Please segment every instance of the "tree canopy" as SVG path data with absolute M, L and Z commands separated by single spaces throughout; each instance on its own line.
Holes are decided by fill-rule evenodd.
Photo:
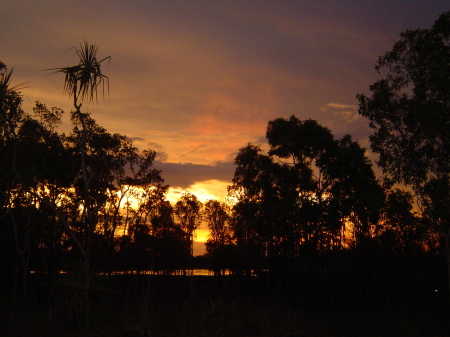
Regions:
M 375 68 L 383 77 L 370 86 L 371 96 L 361 94 L 357 95 L 359 102 L 359 113 L 369 120 L 369 126 L 375 131 L 370 137 L 372 150 L 379 154 L 378 164 L 390 180 L 395 183 L 410 185 L 419 197 L 423 212 L 431 226 L 438 230 L 445 240 L 445 249 L 447 257 L 450 287 L 450 215 L 448 211 L 450 207 L 450 57 L 450 12 L 443 12 L 430 29 L 407 30 L 401 33 L 400 40 L 395 43 L 392 49 L 379 58 Z
M 369 126 L 375 131 L 370 137 L 372 150 L 380 155 L 378 164 L 397 182 L 413 185 L 417 192 L 429 179 L 447 179 L 450 172 L 450 164 L 448 160 L 450 156 L 450 50 L 449 36 L 450 32 L 450 11 L 441 15 L 431 29 L 406 30 L 401 35 L 401 39 L 395 43 L 391 51 L 380 57 L 375 68 L 384 77 L 370 86 L 371 96 L 359 94 L 359 113 L 369 120 Z

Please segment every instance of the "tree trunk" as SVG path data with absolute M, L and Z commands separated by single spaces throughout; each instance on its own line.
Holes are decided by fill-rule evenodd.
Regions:
M 447 264 L 447 271 L 448 282 L 449 298 L 450 301 L 450 227 L 446 235 L 444 235 L 445 241 L 445 252 Z
M 90 324 L 90 289 L 91 285 L 90 264 L 90 249 L 87 249 L 86 254 L 84 258 L 84 275 L 85 279 L 84 294 L 84 310 L 83 314 L 84 324 L 87 326 L 91 325 Z

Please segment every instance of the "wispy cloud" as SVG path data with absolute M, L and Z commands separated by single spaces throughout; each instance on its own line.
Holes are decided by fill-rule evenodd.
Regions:
M 131 137 L 139 147 L 157 150 L 159 166 L 168 183 L 175 187 L 186 188 L 205 181 L 230 181 L 234 171 L 232 161 L 238 150 L 249 142 L 263 143 L 267 125 L 270 120 L 295 114 L 300 119 L 312 118 L 331 129 L 336 136 L 348 133 L 361 141 L 366 141 L 369 133 L 366 120 L 358 115 L 354 99 L 356 93 L 367 91 L 376 78 L 373 65 L 377 57 L 392 47 L 392 38 L 407 28 L 430 27 L 439 14 L 448 8 L 448 1 L 436 0 L 431 2 L 417 1 L 387 3 L 383 6 L 365 1 L 314 2 L 300 1 L 216 1 L 204 0 L 184 2 L 156 1 L 112 1 L 102 0 L 84 3 L 50 0 L 22 0 L 19 6 L 13 1 L 3 3 L 0 18 L 8 33 L 2 35 L 2 62 L 15 67 L 16 83 L 29 82 L 28 88 L 24 90 L 26 111 L 30 111 L 35 100 L 64 109 L 68 113 L 72 108 L 71 100 L 63 93 L 63 78 L 47 75 L 42 69 L 71 65 L 75 60 L 70 49 L 84 39 L 100 44 L 100 56 L 112 56 L 111 64 L 105 71 L 110 79 L 110 94 L 97 105 L 84 106 L 108 132 L 117 132 Z M 70 123 L 62 127 L 63 132 L 70 129 Z
M 329 103 L 325 105 L 327 106 L 326 107 L 334 108 L 339 109 L 350 109 L 355 110 L 357 109 L 357 105 L 348 104 L 334 103 Z
M 214 165 L 218 162 L 223 162 L 232 161 L 235 153 L 249 142 L 256 142 L 259 138 L 253 134 L 244 132 L 236 133 L 231 132 L 227 133 L 214 134 L 189 132 L 189 134 L 177 131 L 165 132 L 164 131 L 150 130 L 151 131 L 141 132 L 137 137 L 147 140 L 135 142 L 142 149 L 148 148 L 152 149 L 161 154 L 159 160 L 171 163 L 190 163 L 200 165 Z M 266 131 L 261 125 L 261 129 L 264 133 Z
M 320 109 L 326 114 L 325 123 L 337 137 L 347 134 L 352 135 L 355 140 L 362 142 L 367 143 L 370 130 L 366 119 L 358 114 L 358 106 L 353 104 L 332 102 L 325 105 Z

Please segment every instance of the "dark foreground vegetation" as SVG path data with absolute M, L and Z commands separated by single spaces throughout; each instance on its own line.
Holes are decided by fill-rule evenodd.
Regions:
M 446 336 L 450 334 L 449 305 L 445 271 L 445 259 L 437 256 L 428 257 L 420 256 L 397 260 L 374 252 L 364 257 L 349 252 L 330 256 L 310 256 L 297 262 L 276 275 L 268 273 L 257 277 L 248 277 L 232 275 L 219 277 L 197 276 L 130 275 L 96 276 L 92 279 L 91 323 L 89 327 L 81 325 L 83 279 L 70 274 L 60 276 L 57 281 L 49 279 L 47 275 L 34 274 L 29 281 L 32 285 L 27 303 L 18 303 L 11 294 L 2 291 L 1 306 L 0 336 L 227 336 Z
M 229 191 L 229 204 L 212 199 L 203 204 L 188 191 L 173 205 L 166 198 L 168 187 L 153 164 L 157 153 L 151 150 L 139 151 L 128 137 L 109 133 L 81 108 L 83 102 L 97 99 L 97 89 L 109 81 L 100 68 L 109 58 L 97 59 L 97 47 L 84 43 L 76 50 L 80 64 L 52 70 L 65 76 L 65 91 L 73 98 L 72 127 L 69 135 L 56 131 L 64 111 L 37 102 L 32 115 L 23 111 L 20 87 L 11 85 L 12 72 L 0 61 L 0 336 L 224 336 L 449 335 L 450 235 L 450 12 L 443 13 L 431 28 L 404 32 L 394 48 L 379 59 L 376 68 L 387 76 L 370 86 L 371 96 L 358 95 L 360 114 L 368 119 L 374 134 L 370 136 L 372 150 L 380 155 L 377 163 L 383 171 L 383 177 L 376 176 L 364 149 L 349 134 L 337 139 L 329 129 L 310 119 L 279 118 L 269 121 L 266 134 L 269 150 L 266 155 L 258 145 L 249 144 L 240 149 L 235 159 L 236 170 Z M 195 260 L 214 272 L 215 277 L 174 276 L 172 271 L 193 269 L 193 234 L 203 220 L 210 229 L 206 256 Z

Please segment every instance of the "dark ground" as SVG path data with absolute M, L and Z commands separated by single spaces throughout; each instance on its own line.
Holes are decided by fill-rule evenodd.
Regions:
M 74 279 L 69 278 L 51 283 L 35 277 L 26 304 L 17 303 L 10 294 L 3 294 L 0 312 L 0 336 L 34 336 L 39 337 L 91 336 L 133 337 L 156 336 L 357 336 L 450 336 L 450 315 L 448 295 L 446 291 L 426 290 L 416 296 L 410 293 L 396 294 L 397 289 L 383 289 L 370 295 L 364 294 L 364 289 L 346 288 L 339 284 L 334 287 L 318 287 L 321 291 L 314 293 L 314 286 L 306 287 L 304 283 L 275 281 L 262 277 L 239 278 L 231 276 L 221 277 L 204 277 L 124 275 L 110 278 L 98 277 L 94 280 L 90 316 L 90 327 L 85 327 L 79 323 L 82 305 L 81 288 Z M 337 295 L 341 287 L 342 295 Z M 325 288 L 334 290 L 329 293 Z

